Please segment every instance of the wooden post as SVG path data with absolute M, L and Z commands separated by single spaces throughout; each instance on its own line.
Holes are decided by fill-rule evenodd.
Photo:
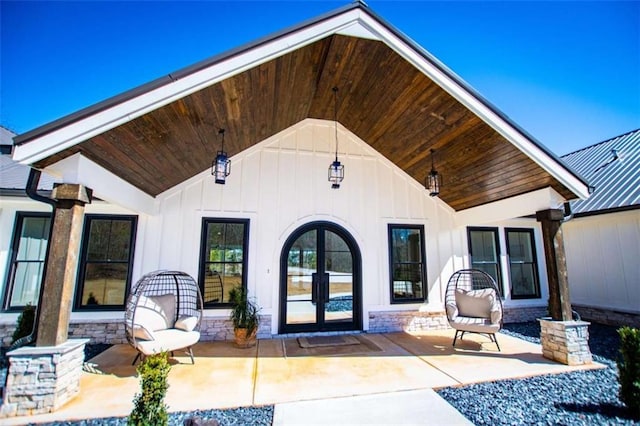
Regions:
M 560 209 L 550 209 L 536 212 L 536 217 L 537 221 L 541 222 L 549 290 L 549 309 L 552 319 L 558 321 L 572 321 L 572 310 L 569 295 L 569 291 L 565 252 L 561 225 L 564 218 L 564 212 Z
M 38 328 L 36 342 L 36 346 L 57 346 L 67 341 L 70 315 L 79 254 L 84 209 L 84 205 L 91 202 L 92 191 L 84 186 L 76 184 L 60 184 L 53 189 L 52 198 L 56 200 L 56 207 L 54 211 L 54 218 L 46 271 L 43 283 L 44 288 L 42 300 L 39 301 L 38 318 Z

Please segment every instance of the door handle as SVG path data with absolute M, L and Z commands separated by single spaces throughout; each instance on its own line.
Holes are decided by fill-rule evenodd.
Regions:
M 311 300 L 313 304 L 316 304 L 318 300 L 318 290 L 319 285 L 318 274 L 316 273 L 312 273 L 312 279 Z
M 330 277 L 329 273 L 324 273 L 323 276 L 323 301 L 324 303 L 328 303 L 330 299 Z

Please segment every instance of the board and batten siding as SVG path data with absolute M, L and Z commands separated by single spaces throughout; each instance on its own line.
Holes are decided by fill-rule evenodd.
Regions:
M 184 270 L 197 278 L 202 218 L 250 218 L 248 289 L 255 295 L 265 314 L 272 314 L 272 332 L 277 333 L 279 297 L 279 266 L 281 251 L 286 239 L 299 227 L 312 221 L 329 221 L 344 227 L 356 241 L 362 254 L 363 317 L 366 330 L 368 311 L 390 310 L 387 224 L 392 223 L 425 225 L 429 305 L 442 310 L 442 291 L 448 277 L 462 265 L 459 231 L 454 231 L 452 210 L 438 199 L 429 197 L 424 187 L 407 175 L 345 128 L 338 124 L 339 159 L 345 166 L 345 178 L 339 189 L 332 189 L 327 179 L 327 170 L 335 155 L 335 129 L 332 121 L 307 119 L 232 158 L 231 173 L 225 185 L 217 185 L 207 170 L 158 196 L 161 215 L 148 220 L 142 267 L 145 271 L 159 268 Z M 393 305 L 393 310 L 418 309 L 419 305 Z M 209 310 L 207 316 L 227 315 L 224 311 Z
M 572 303 L 612 310 L 640 314 L 640 209 L 576 218 L 563 224 L 563 228 L 571 299 Z

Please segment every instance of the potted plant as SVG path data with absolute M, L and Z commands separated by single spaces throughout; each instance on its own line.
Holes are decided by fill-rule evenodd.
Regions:
M 257 332 L 259 323 L 259 312 L 260 308 L 252 301 L 248 299 L 246 289 L 241 287 L 235 287 L 230 291 L 229 296 L 231 304 L 231 309 L 230 318 L 233 322 L 235 338 L 235 342 L 238 347 L 247 348 L 255 345 Z

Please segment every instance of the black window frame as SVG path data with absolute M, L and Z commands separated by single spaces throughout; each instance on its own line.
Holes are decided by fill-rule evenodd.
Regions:
M 85 214 L 82 235 L 80 257 L 79 259 L 75 291 L 74 311 L 124 311 L 129 294 L 131 289 L 131 285 L 135 254 L 135 244 L 137 237 L 137 227 L 138 215 L 102 214 Z M 87 263 L 125 263 L 123 262 L 103 262 L 87 261 L 87 254 L 89 246 L 89 239 L 91 227 L 90 225 L 93 220 L 127 220 L 131 222 L 131 234 L 129 244 L 129 257 L 127 261 L 128 269 L 125 287 L 125 292 L 122 305 L 82 305 L 82 297 L 86 272 Z
M 501 295 L 504 299 L 504 283 L 502 270 L 501 257 L 500 235 L 498 227 L 467 227 L 467 242 L 470 259 L 470 267 L 476 270 L 473 259 L 473 251 L 471 234 L 473 231 L 484 232 L 492 232 L 494 237 L 494 241 L 496 249 L 495 255 L 496 259 L 495 266 L 496 264 L 497 277 L 496 284 Z M 486 264 L 489 262 L 477 262 L 475 264 Z
M 207 241 L 208 224 L 240 224 L 244 226 L 243 237 L 243 248 L 242 273 L 242 287 L 247 291 L 249 248 L 249 239 L 250 219 L 244 218 L 229 218 L 203 217 L 201 228 L 200 253 L 198 268 L 198 283 L 201 293 L 205 295 L 205 281 L 204 283 L 206 263 L 221 263 L 225 264 L 228 262 L 205 262 L 206 256 L 205 250 Z M 227 309 L 232 306 L 230 302 L 204 302 L 204 308 L 209 309 Z
M 43 283 L 46 266 L 48 247 L 51 237 L 51 232 L 53 225 L 53 218 L 51 212 L 16 211 L 12 236 L 11 240 L 10 251 L 7 257 L 7 263 L 5 283 L 5 288 L 3 302 L 3 310 L 6 312 L 19 312 L 23 310 L 25 306 L 16 305 L 11 307 L 11 297 L 15 284 L 14 280 L 15 278 L 17 257 L 19 248 L 20 238 L 22 234 L 22 229 L 24 225 L 24 219 L 29 218 L 47 218 L 50 220 L 49 227 L 49 235 L 47 241 L 47 246 L 44 260 L 42 261 L 43 265 L 38 292 L 40 294 Z
M 388 244 L 389 266 L 389 286 L 391 304 L 408 304 L 423 303 L 428 300 L 427 289 L 427 276 L 426 253 L 426 249 L 424 225 L 404 224 L 388 224 Z M 393 231 L 398 229 L 405 229 L 418 230 L 420 235 L 420 246 L 421 266 L 419 270 L 422 275 L 421 279 L 422 287 L 422 297 L 407 298 L 397 299 L 394 295 L 394 265 L 397 263 L 409 263 L 413 264 L 418 262 L 394 262 L 393 245 Z
M 511 267 L 512 263 L 510 251 L 509 236 L 509 232 L 519 232 L 528 233 L 530 236 L 532 259 L 533 271 L 535 282 L 535 294 L 519 295 L 514 295 L 513 289 L 513 285 L 510 286 L 510 298 L 514 300 L 533 299 L 541 299 L 541 294 L 540 277 L 535 238 L 535 232 L 533 228 L 505 227 L 504 229 L 507 254 L 508 260 L 509 276 L 512 277 Z

